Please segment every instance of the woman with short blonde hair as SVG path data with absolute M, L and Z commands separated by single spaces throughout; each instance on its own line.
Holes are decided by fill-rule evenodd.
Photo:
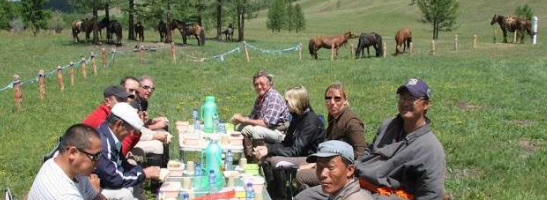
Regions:
M 284 96 L 286 101 L 289 108 L 289 112 L 294 113 L 298 115 L 300 115 L 310 106 L 309 103 L 309 96 L 307 91 L 305 87 L 301 86 L 298 86 L 290 88 L 286 91 Z

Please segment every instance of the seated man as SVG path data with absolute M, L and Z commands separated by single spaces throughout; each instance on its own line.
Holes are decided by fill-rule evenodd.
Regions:
M 333 140 L 320 143 L 318 152 L 309 156 L 306 161 L 310 163 L 316 163 L 316 174 L 319 179 L 321 184 L 319 187 L 321 188 L 322 192 L 326 194 L 330 200 L 372 200 L 371 195 L 367 191 L 360 188 L 358 180 L 354 176 L 355 170 L 353 148 L 348 144 L 342 141 Z
M 126 92 L 122 86 L 108 86 L 104 91 L 104 102 L 100 105 L 81 122 L 85 124 L 93 127 L 94 128 L 98 128 L 100 124 L 104 122 L 110 113 L 111 108 L 118 102 L 126 102 L 128 98 L 135 98 L 132 94 Z
M 55 157 L 47 160 L 42 166 L 35 179 L 28 195 L 29 200 L 39 199 L 44 200 L 70 199 L 93 200 L 99 200 L 106 199 L 100 193 L 100 189 L 98 186 L 99 179 L 95 176 L 91 174 L 94 170 L 101 152 L 101 141 L 98 132 L 92 127 L 82 124 L 76 124 L 67 129 L 63 136 L 59 145 L 59 154 Z M 97 182 L 93 184 L 89 182 Z
M 444 151 L 442 145 L 430 129 L 430 121 L 425 115 L 431 104 L 431 92 L 428 86 L 424 81 L 417 79 L 411 79 L 397 89 L 398 99 L 398 115 L 383 122 L 378 131 L 373 142 L 365 151 L 356 164 L 361 187 L 370 191 L 375 199 L 429 199 L 434 200 L 443 198 L 446 164 Z M 321 193 L 316 187 L 305 190 L 297 195 L 297 199 L 327 199 L 326 195 Z
M 118 103 L 112 108 L 111 113 L 107 119 L 98 129 L 101 138 L 102 146 L 102 152 L 96 172 L 101 180 L 100 184 L 103 189 L 102 194 L 109 199 L 144 199 L 139 189 L 139 185 L 142 184 L 145 178 L 152 179 L 158 179 L 159 173 L 159 167 L 150 167 L 143 169 L 139 166 L 129 164 L 124 156 L 121 156 L 121 142 L 130 132 L 140 130 L 143 124 L 141 119 L 139 118 L 136 110 L 127 103 Z
M 252 159 L 253 146 L 261 146 L 264 141 L 271 143 L 281 143 L 284 139 L 285 135 L 278 129 L 286 129 L 289 116 L 288 108 L 283 98 L 273 87 L 273 76 L 263 71 L 258 71 L 253 78 L 253 82 L 255 91 L 258 95 L 253 108 L 249 117 L 244 117 L 240 114 L 235 114 L 232 118 L 232 124 L 239 124 L 238 128 L 244 136 L 244 140 L 245 154 L 247 158 Z

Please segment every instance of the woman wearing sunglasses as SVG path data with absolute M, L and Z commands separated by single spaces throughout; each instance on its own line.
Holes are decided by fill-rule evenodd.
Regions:
M 346 91 L 344 85 L 340 82 L 334 82 L 327 87 L 324 98 L 328 114 L 328 126 L 325 135 L 325 141 L 330 140 L 340 140 L 350 144 L 353 148 L 355 159 L 362 155 L 367 145 L 364 135 L 365 127 L 364 123 L 356 114 L 351 111 Z M 297 174 L 297 181 L 305 187 L 319 185 L 320 183 L 315 173 L 315 164 L 308 164 L 300 167 Z

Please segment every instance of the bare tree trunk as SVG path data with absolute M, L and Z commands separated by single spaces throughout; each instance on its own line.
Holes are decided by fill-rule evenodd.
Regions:
M 246 2 L 247 1 L 243 0 L 242 4 L 240 5 L 240 9 L 238 13 L 238 17 L 240 21 L 238 24 L 241 26 L 238 26 L 238 41 L 243 41 L 244 39 L 244 26 L 245 18 L 246 8 L 245 6 Z
M 98 31 L 97 32 L 98 27 L 97 26 L 98 12 L 98 8 L 97 1 L 94 1 L 93 8 L 93 16 L 92 20 L 93 26 L 93 43 L 95 44 L 99 44 Z
M 105 32 L 106 32 L 104 37 L 106 37 L 107 33 L 108 35 L 110 21 L 109 14 L 109 2 L 108 0 L 105 4 L 105 17 L 107 24 L 104 24 L 105 28 Z
M 171 25 L 172 21 L 171 16 L 171 4 L 170 0 L 168 0 L 167 3 L 167 15 L 166 19 L 167 23 L 167 32 L 165 38 L 165 43 L 169 43 L 173 42 L 172 37 L 172 29 Z
M 220 38 L 222 26 L 222 0 L 217 0 L 217 39 L 221 39 Z
M 129 8 L 128 12 L 129 18 L 129 25 L 128 40 L 135 40 L 134 32 L 134 0 L 129 0 Z

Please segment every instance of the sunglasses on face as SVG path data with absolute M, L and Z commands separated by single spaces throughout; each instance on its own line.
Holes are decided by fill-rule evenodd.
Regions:
M 400 96 L 399 94 L 398 98 L 398 102 L 401 103 L 415 103 L 420 100 L 422 100 L 425 98 L 421 98 L 409 96 Z
M 99 158 L 99 156 L 100 156 L 102 152 L 100 151 L 94 154 L 88 152 L 82 149 L 78 148 L 75 148 L 79 151 L 85 154 L 92 162 L 96 162 Z
M 328 102 L 332 101 L 333 100 L 336 102 L 340 102 L 344 99 L 340 96 L 325 96 L 325 101 Z
M 154 91 L 155 89 L 155 87 L 151 87 L 147 85 L 142 86 L 143 89 L 150 91 Z

